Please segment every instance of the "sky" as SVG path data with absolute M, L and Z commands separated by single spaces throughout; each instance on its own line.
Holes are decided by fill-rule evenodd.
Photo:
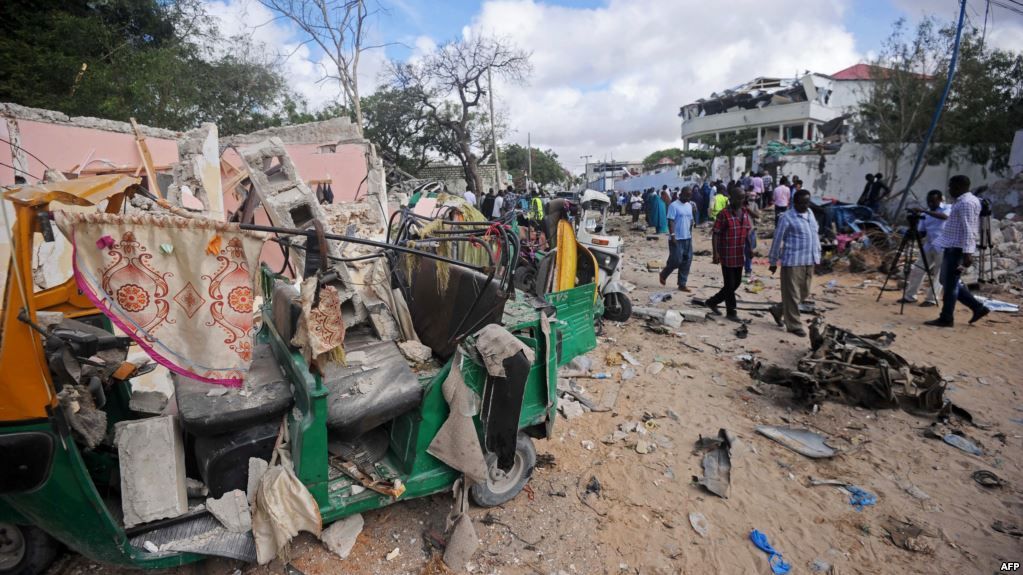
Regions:
M 680 106 L 759 76 L 793 77 L 806 71 L 830 74 L 873 57 L 899 17 L 912 23 L 927 14 L 951 22 L 958 16 L 958 0 L 576 0 L 368 0 L 379 9 L 368 26 L 369 44 L 386 46 L 364 53 L 359 76 L 363 96 L 380 85 L 388 60 L 414 58 L 463 35 L 483 33 L 503 38 L 528 52 L 533 72 L 525 85 L 510 85 L 495 80 L 495 105 L 507 115 L 510 131 L 504 142 L 554 149 L 564 166 L 578 174 L 583 168 L 585 154 L 596 160 L 639 160 L 657 149 L 681 146 L 678 112 Z M 315 109 L 338 99 L 338 85 L 322 80 L 324 57 L 293 25 L 275 16 L 256 0 L 210 0 L 206 4 L 225 32 L 249 34 L 269 50 L 285 55 L 283 71 L 293 89 Z M 1023 16 L 991 5 L 987 21 L 987 41 L 994 46 L 1023 52 Z M 967 0 L 968 25 L 984 26 L 986 0 Z

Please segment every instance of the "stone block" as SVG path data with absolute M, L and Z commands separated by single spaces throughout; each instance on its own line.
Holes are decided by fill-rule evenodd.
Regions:
M 265 460 L 258 458 L 250 458 L 248 462 L 247 489 L 246 487 L 247 501 L 251 508 L 255 503 L 256 493 L 263 475 L 269 469 L 269 463 Z
M 156 415 L 162 414 L 168 403 L 169 398 L 161 392 L 157 391 L 133 390 L 129 402 L 129 408 L 135 412 Z
M 361 532 L 364 525 L 364 521 L 361 514 L 355 514 L 336 522 L 324 530 L 320 535 L 321 540 L 328 549 L 342 559 L 347 558 L 355 544 L 358 536 Z
M 251 515 L 245 492 L 238 489 L 225 493 L 220 499 L 206 498 L 206 507 L 227 530 L 234 533 L 245 533 L 252 530 Z
M 156 520 L 180 516 L 188 511 L 183 440 L 177 420 L 173 415 L 118 422 L 115 428 L 120 470 L 123 521 L 125 528 Z

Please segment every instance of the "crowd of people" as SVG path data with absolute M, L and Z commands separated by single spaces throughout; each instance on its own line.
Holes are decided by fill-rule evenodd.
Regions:
M 683 187 L 609 192 L 612 208 L 630 216 L 635 226 L 668 235 L 668 258 L 658 277 L 662 286 L 674 272 L 678 291 L 689 292 L 689 274 L 694 257 L 693 238 L 695 226 L 712 221 L 712 261 L 721 267 L 721 288 L 704 303 L 713 315 L 721 315 L 720 306 L 724 304 L 726 320 L 738 321 L 736 292 L 743 282 L 753 279 L 753 255 L 757 245 L 756 224 L 767 209 L 773 210 L 775 228 L 768 256 L 768 270 L 772 275 L 780 271 L 781 301 L 769 310 L 777 325 L 796 335 L 806 335 L 799 319 L 799 305 L 809 299 L 815 266 L 821 264 L 820 226 L 810 207 L 811 194 L 798 177 L 781 176 L 775 186 L 773 178 L 764 172 L 748 172 L 726 184 L 720 179 Z M 972 310 L 971 324 L 987 315 L 990 310 L 975 298 L 961 280 L 962 272 L 971 265 L 979 234 L 980 201 L 969 191 L 970 183 L 966 176 L 955 176 L 949 180 L 948 190 L 956 203 L 946 204 L 941 189 L 928 192 L 926 208 L 912 211 L 924 247 L 906 282 L 901 303 L 915 303 L 925 276 L 930 278 L 931 288 L 920 306 L 941 306 L 940 316 L 926 324 L 945 328 L 954 325 L 953 312 L 957 301 Z M 549 200 L 535 190 L 528 194 L 517 192 L 510 186 L 505 190 L 490 190 L 481 200 L 468 188 L 463 197 L 493 221 L 502 218 L 509 210 L 518 209 L 523 224 L 542 230 L 554 202 L 565 202 L 558 199 Z M 867 174 L 867 183 L 858 203 L 875 209 L 891 191 L 884 183 L 882 174 Z

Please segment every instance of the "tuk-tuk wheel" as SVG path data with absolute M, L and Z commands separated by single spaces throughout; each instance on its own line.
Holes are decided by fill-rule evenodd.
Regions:
M 497 464 L 497 458 L 493 455 L 488 456 L 488 476 L 486 484 L 473 484 L 470 489 L 470 496 L 476 505 L 482 507 L 493 507 L 506 503 L 512 499 L 522 490 L 532 474 L 536 461 L 536 453 L 531 438 L 521 433 L 517 436 L 515 457 L 512 468 L 506 472 L 500 469 Z
M 610 321 L 621 322 L 627 321 L 631 317 L 632 311 L 632 305 L 630 300 L 626 294 L 613 292 L 605 295 L 604 300 L 604 318 Z
M 35 527 L 0 523 L 0 575 L 37 575 L 42 573 L 48 568 L 55 558 L 57 553 L 57 542 L 43 531 Z

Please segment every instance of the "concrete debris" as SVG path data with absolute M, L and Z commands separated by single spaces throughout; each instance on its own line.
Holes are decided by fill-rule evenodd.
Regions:
M 183 439 L 175 416 L 166 415 L 157 417 L 118 422 L 115 429 L 119 460 L 123 522 L 126 528 L 156 520 L 180 516 L 188 511 Z
M 93 449 L 102 443 L 106 436 L 107 426 L 107 413 L 101 409 L 97 408 L 92 394 L 86 387 L 79 385 L 65 385 L 57 395 L 59 402 L 75 438 L 83 442 L 87 449 Z
M 427 346 L 417 341 L 398 342 L 398 346 L 404 356 L 409 360 L 417 364 L 421 364 L 428 363 L 432 358 L 432 350 Z
M 192 478 L 186 478 L 186 491 L 188 498 L 204 498 L 209 494 L 208 489 L 203 482 Z
M 250 507 L 254 505 L 257 491 L 263 475 L 269 468 L 269 463 L 265 460 L 258 458 L 250 458 L 248 462 L 248 470 L 246 492 L 246 498 Z
M 206 498 L 206 507 L 210 512 L 228 531 L 236 533 L 246 533 L 252 529 L 250 508 L 245 493 L 239 489 L 225 493 L 220 499 Z
M 620 351 L 619 353 L 624 360 L 628 363 L 633 366 L 640 366 L 641 364 L 632 354 L 626 351 Z
M 558 403 L 558 409 L 567 420 L 571 420 L 584 414 L 584 410 L 582 404 L 573 400 L 562 399 Z
M 393 549 L 393 550 L 386 554 L 385 558 L 387 561 L 391 561 L 395 559 L 399 556 L 400 552 L 400 548 L 397 547 Z
M 364 528 L 364 520 L 361 514 L 355 514 L 336 522 L 324 530 L 321 534 L 320 539 L 328 549 L 342 559 L 346 559 L 349 555 L 357 540 L 358 536 Z
M 161 415 L 168 404 L 169 398 L 159 391 L 132 390 L 129 402 L 129 409 L 135 412 L 153 415 Z

